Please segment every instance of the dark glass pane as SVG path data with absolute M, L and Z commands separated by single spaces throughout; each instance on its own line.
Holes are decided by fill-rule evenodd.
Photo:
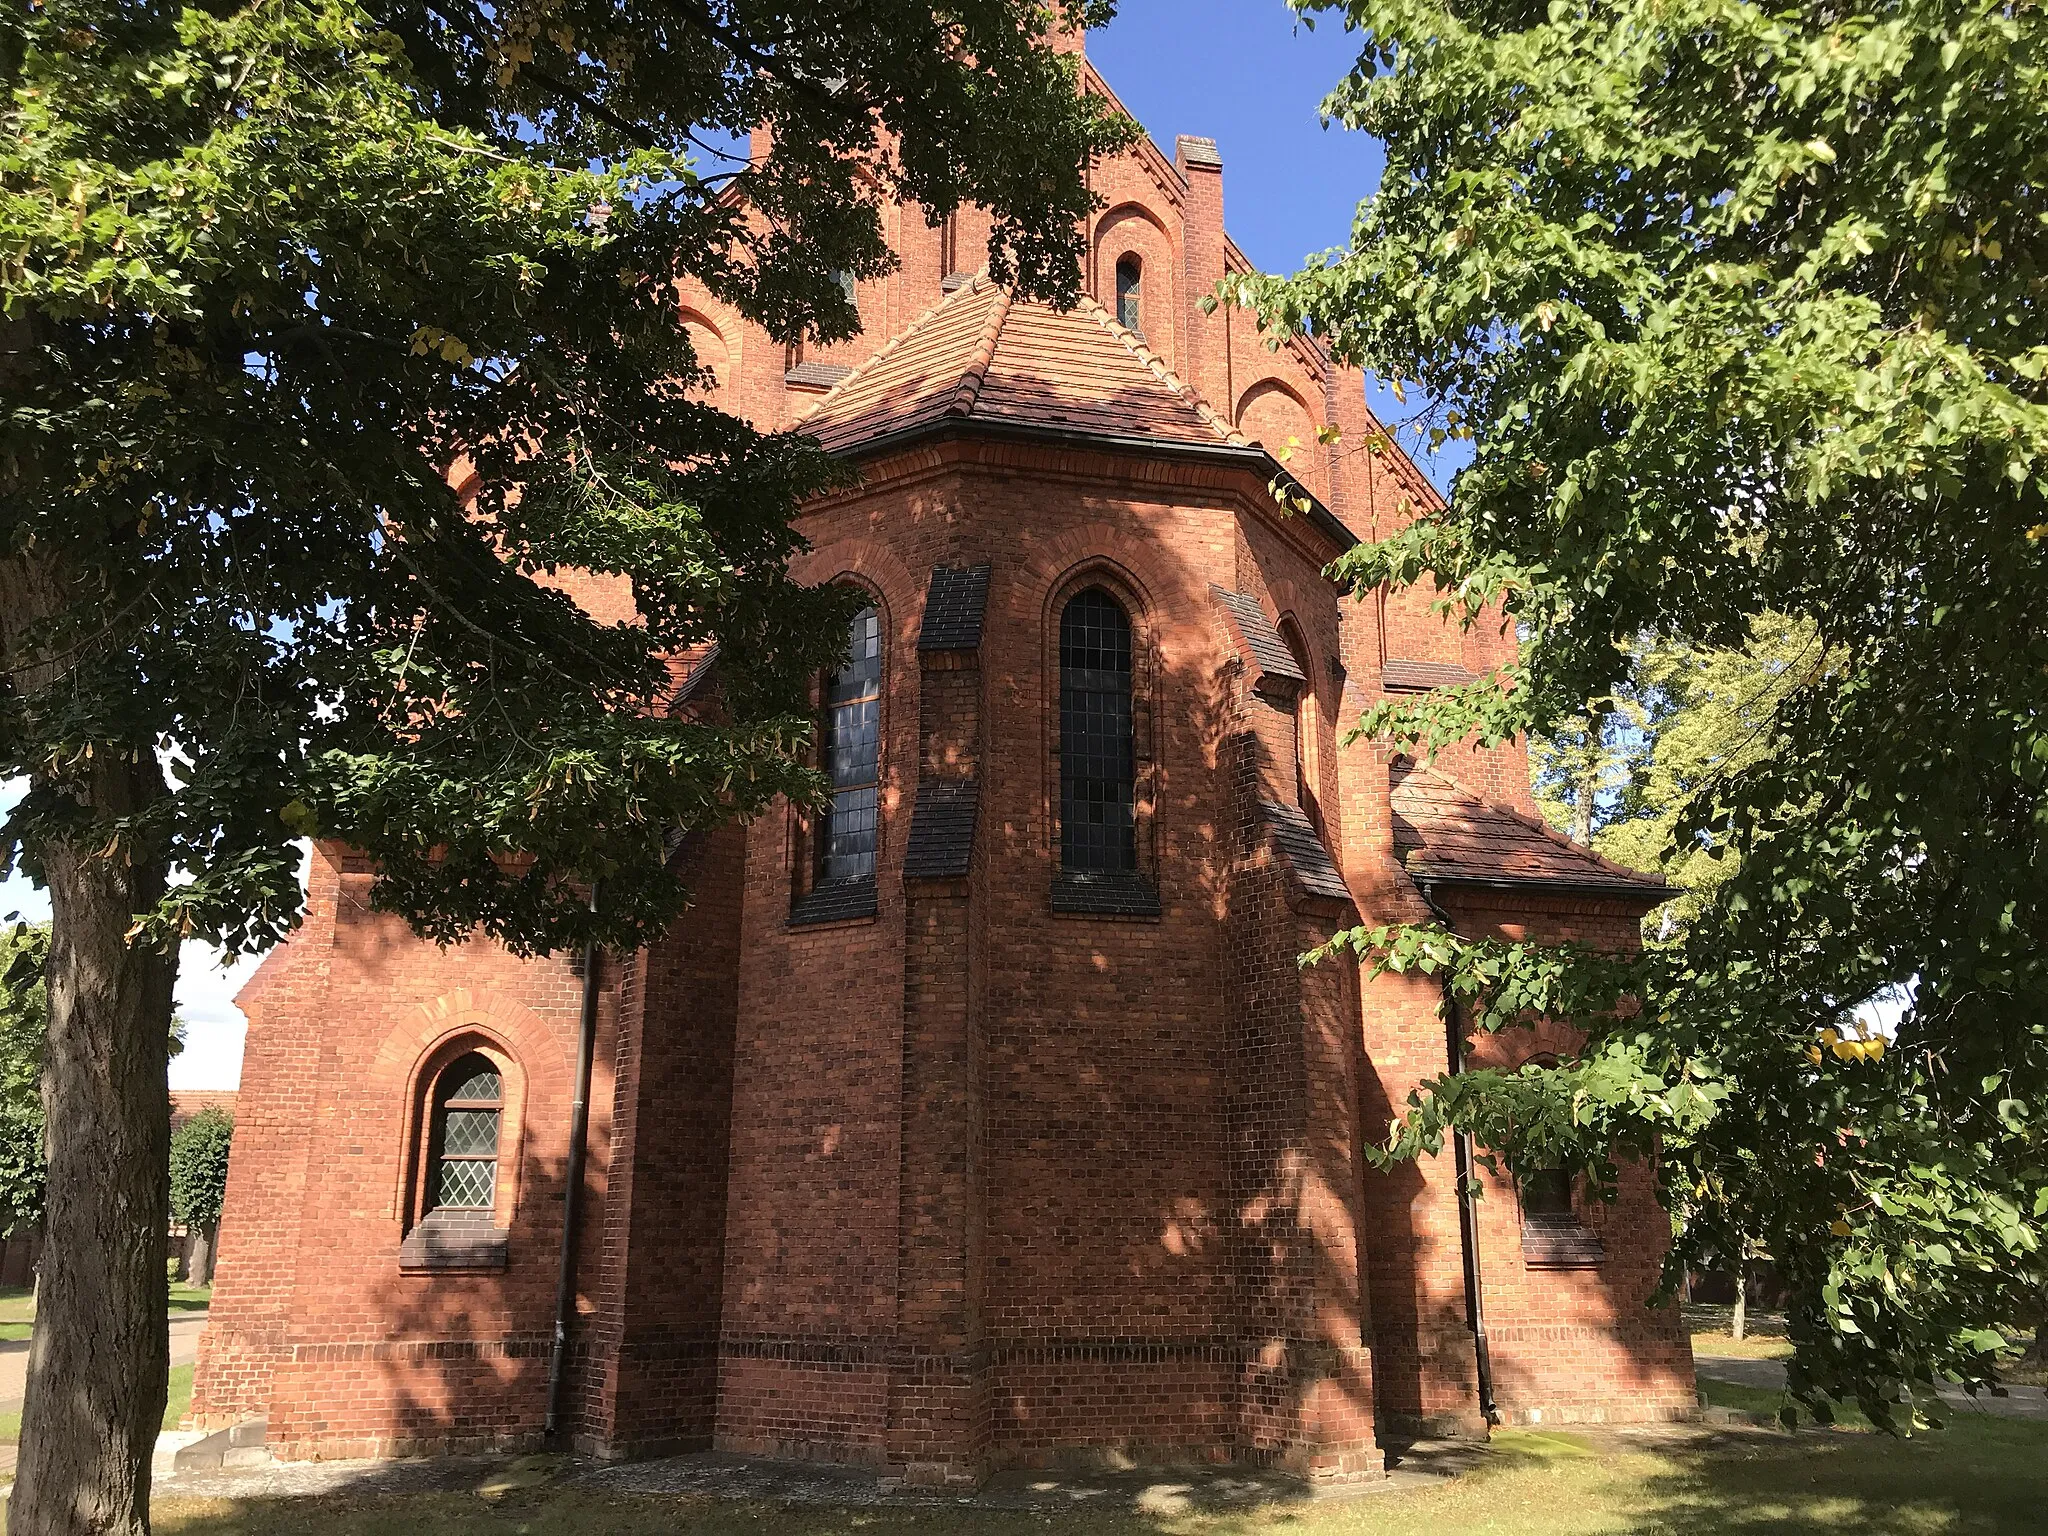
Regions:
M 1061 786 L 1062 866 L 1069 871 L 1127 871 L 1136 868 L 1134 812 L 1134 753 L 1130 625 L 1121 607 L 1100 588 L 1090 588 L 1069 601 L 1061 618 Z
M 874 876 L 878 820 L 879 719 L 881 672 L 881 637 L 878 611 L 868 607 L 851 621 L 847 662 L 827 679 L 823 763 L 834 789 L 832 804 L 823 822 L 818 841 L 818 877 L 821 884 Z
M 450 1109 L 444 1113 L 442 1140 L 443 1155 L 489 1155 L 496 1153 L 499 1131 L 499 1111 L 492 1109 Z
M 822 882 L 868 878 L 874 876 L 878 824 L 877 789 L 871 786 L 835 791 L 826 829 L 826 842 L 822 853 L 820 876 Z
M 445 1208 L 490 1209 L 494 1204 L 495 1161 L 490 1159 L 446 1159 L 440 1165 L 435 1204 Z
M 1572 1182 L 1569 1173 L 1561 1169 L 1544 1169 L 1527 1174 L 1521 1181 L 1521 1198 L 1524 1217 L 1543 1216 L 1569 1216 L 1573 1213 Z
M 1116 282 L 1117 315 L 1120 323 L 1134 331 L 1141 330 L 1142 267 L 1137 257 L 1125 256 L 1116 264 Z
M 443 1075 L 442 1102 L 498 1102 L 502 1094 L 502 1079 L 497 1067 L 483 1056 L 474 1054 L 458 1059 Z

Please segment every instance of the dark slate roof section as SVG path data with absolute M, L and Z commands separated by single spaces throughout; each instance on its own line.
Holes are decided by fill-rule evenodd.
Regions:
M 1573 1216 L 1526 1216 L 1521 1234 L 1525 1267 L 1532 1269 L 1583 1269 L 1599 1267 L 1604 1258 L 1604 1242 L 1599 1234 L 1585 1227 Z
M 789 920 L 790 927 L 814 925 L 874 917 L 877 911 L 877 885 L 873 877 L 863 879 L 840 881 L 818 886 L 794 903 Z
M 786 385 L 807 389 L 828 390 L 849 376 L 854 370 L 851 366 L 804 361 L 785 371 Z
M 720 654 L 720 644 L 714 641 L 696 660 L 678 687 L 670 702 L 670 713 L 678 713 L 698 696 L 712 675 Z
M 1155 919 L 1162 912 L 1157 888 L 1150 879 L 1139 873 L 1084 873 L 1063 871 L 1055 874 L 1052 886 L 1052 909 L 1055 913 L 1088 914 Z
M 1261 675 L 1252 680 L 1256 687 L 1270 678 L 1297 689 L 1308 681 L 1276 629 L 1256 599 L 1247 594 L 1227 590 L 1212 584 L 1211 595 L 1223 609 L 1249 662 Z
M 986 562 L 968 567 L 933 567 L 918 645 L 920 651 L 976 649 L 980 645 L 992 567 Z
M 905 881 L 964 879 L 969 873 L 978 816 L 978 782 L 921 782 L 918 789 L 903 872 Z
M 1299 807 L 1279 802 L 1261 801 L 1261 818 L 1269 829 L 1275 847 L 1291 866 L 1303 889 L 1312 896 L 1348 902 L 1352 899 L 1349 890 L 1307 814 Z
M 1468 683 L 1475 679 L 1475 674 L 1456 664 L 1388 658 L 1382 665 L 1382 683 L 1385 690 L 1391 692 L 1421 692 Z

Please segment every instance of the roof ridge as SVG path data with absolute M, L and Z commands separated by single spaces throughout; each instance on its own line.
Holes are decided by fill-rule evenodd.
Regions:
M 979 270 L 967 283 L 941 297 L 902 327 L 876 350 L 823 393 L 792 425 L 799 425 L 825 408 L 850 384 L 863 377 L 896 351 L 903 343 L 920 330 L 950 304 L 962 301 L 962 295 L 972 295 L 985 290 L 985 272 Z
M 1202 397 L 1190 384 L 1180 378 L 1137 334 L 1123 324 L 1092 296 L 1083 293 L 1077 310 L 1093 319 L 1169 389 L 1193 410 L 1223 441 L 1238 446 L 1250 446 L 1249 441 Z
M 1662 876 L 1630 868 L 1600 854 L 1588 844 L 1582 844 L 1555 829 L 1545 818 L 1528 814 L 1511 805 L 1493 799 L 1432 762 L 1421 763 L 1403 754 L 1411 773 L 1418 770 L 1432 774 L 1456 790 L 1490 809 L 1509 816 L 1554 843 L 1610 872 L 1644 884 L 1669 885 Z
M 1013 302 L 1013 288 L 1006 286 L 999 289 L 988 320 L 958 384 L 947 414 L 958 417 L 972 415 Z

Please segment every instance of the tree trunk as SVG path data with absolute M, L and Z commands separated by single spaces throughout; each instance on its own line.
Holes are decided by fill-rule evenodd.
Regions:
M 1746 1337 L 1747 1267 L 1746 1256 L 1737 1258 L 1734 1274 L 1735 1292 L 1731 1326 L 1732 1338 L 1739 1342 Z
M 2044 1285 L 2037 1293 L 2033 1319 L 2034 1327 L 2032 1341 L 2023 1357 L 2023 1362 L 2030 1365 L 2048 1365 L 2048 1285 Z
M 75 800 L 88 822 L 69 836 L 38 841 L 28 850 L 48 886 L 54 914 L 48 970 L 49 1027 L 42 1088 L 47 1162 L 46 1234 L 26 1381 L 18 1464 L 8 1515 L 9 1536 L 147 1536 L 150 1460 L 167 1398 L 166 1287 L 169 1119 L 166 1053 L 178 956 L 129 942 L 136 917 L 154 911 L 167 886 L 168 863 L 150 839 L 108 831 L 109 822 L 138 815 L 167 792 L 150 742 L 95 741 L 52 769 L 53 785 Z M 61 661 L 45 659 L 23 631 L 85 599 L 52 560 L 32 552 L 0 560 L 0 634 L 12 683 L 32 714 L 43 690 L 61 686 Z
M 212 1284 L 217 1238 L 217 1228 L 201 1226 L 193 1228 L 188 1263 L 188 1280 L 191 1285 L 203 1287 Z

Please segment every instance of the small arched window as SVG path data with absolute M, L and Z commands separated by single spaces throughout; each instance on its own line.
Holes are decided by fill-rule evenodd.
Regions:
M 1101 587 L 1089 587 L 1072 598 L 1063 608 L 1060 625 L 1061 866 L 1068 872 L 1128 872 L 1136 869 L 1132 630 L 1126 611 Z
M 831 782 L 832 802 L 816 840 L 818 885 L 874 878 L 877 850 L 881 681 L 882 673 L 880 613 L 873 605 L 862 609 L 851 622 L 847 660 L 825 680 L 822 765 Z
M 1118 259 L 1115 270 L 1116 302 L 1116 315 L 1121 324 L 1142 336 L 1142 261 L 1135 253 L 1128 253 Z
M 1283 619 L 1279 629 L 1282 639 L 1305 680 L 1296 693 L 1294 703 L 1294 770 L 1297 802 L 1319 834 L 1323 831 L 1318 792 L 1320 783 L 1319 718 L 1313 670 L 1306 646 L 1292 619 Z
M 456 1059 L 441 1073 L 435 1088 L 432 1116 L 432 1165 L 427 1204 L 430 1210 L 492 1210 L 495 1204 L 499 1150 L 504 1107 L 504 1084 L 500 1068 L 481 1053 L 472 1052 Z

